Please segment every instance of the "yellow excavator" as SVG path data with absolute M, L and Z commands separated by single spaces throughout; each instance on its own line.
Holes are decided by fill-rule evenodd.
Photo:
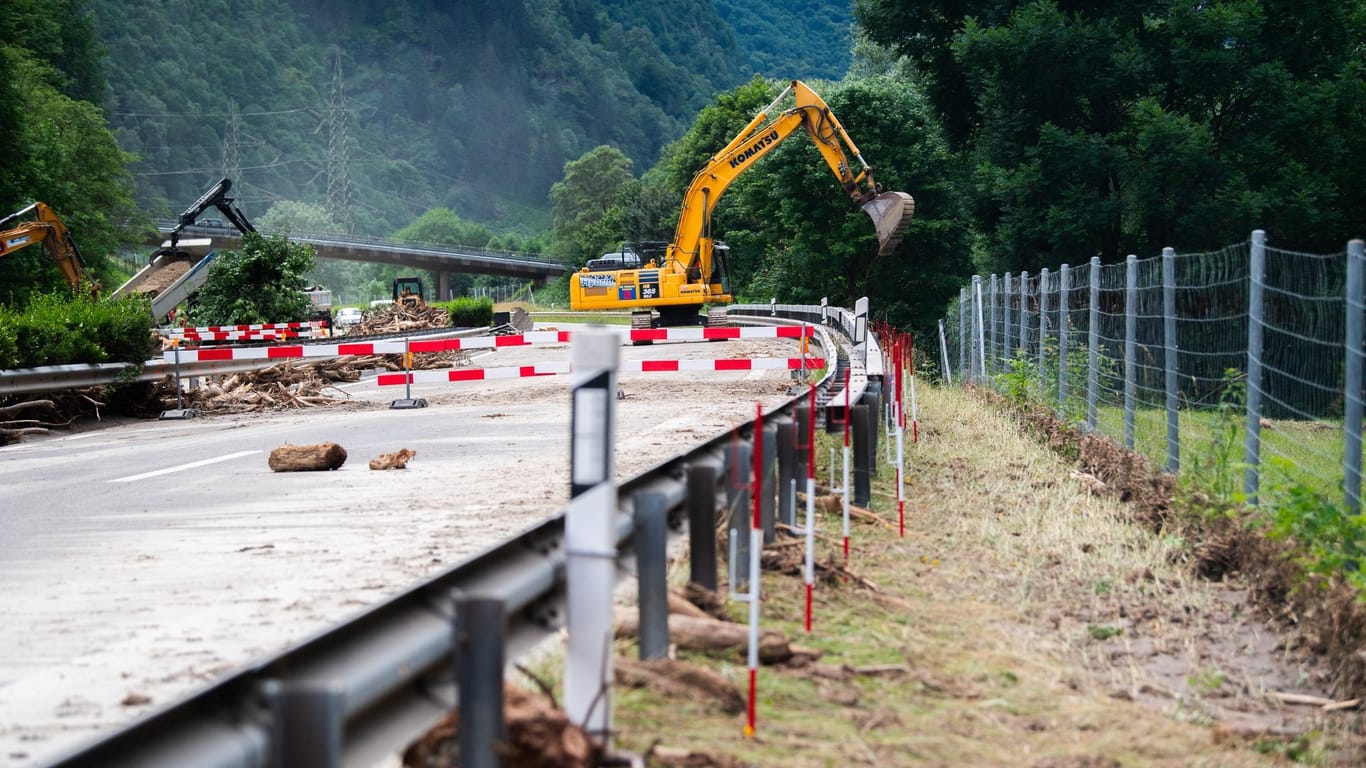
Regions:
M 724 243 L 711 237 L 711 214 L 726 189 L 739 175 L 801 128 L 809 135 L 846 192 L 874 221 L 879 242 L 878 257 L 891 253 L 903 239 L 914 212 L 914 198 L 903 192 L 883 192 L 851 138 L 821 97 L 800 81 L 793 81 L 695 175 L 684 197 L 682 211 L 673 240 L 667 246 L 661 264 L 655 259 L 637 268 L 616 268 L 621 262 L 601 268 L 591 264 L 569 278 L 572 310 L 632 310 L 632 327 L 695 325 L 702 319 L 698 311 L 704 305 L 730 303 Z M 769 114 L 791 92 L 796 104 L 769 121 Z M 723 322 L 724 315 L 713 312 L 706 324 Z M 849 154 L 857 161 L 859 169 L 850 168 Z
M 78 289 L 86 274 L 86 264 L 65 224 L 47 205 L 41 202 L 37 202 L 0 220 L 0 258 L 32 245 L 41 244 L 43 250 L 59 269 L 74 291 Z M 16 225 L 12 223 L 27 217 L 32 217 Z

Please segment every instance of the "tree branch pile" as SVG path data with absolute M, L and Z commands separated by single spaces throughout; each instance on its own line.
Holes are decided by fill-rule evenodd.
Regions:
M 396 303 L 386 308 L 369 313 L 364 319 L 349 332 L 354 335 L 374 335 L 450 327 L 450 317 L 446 309 L 420 302 L 417 306 L 409 307 Z

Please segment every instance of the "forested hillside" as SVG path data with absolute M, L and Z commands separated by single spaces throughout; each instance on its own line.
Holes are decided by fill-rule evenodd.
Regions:
M 655 164 L 661 147 L 678 136 L 715 93 L 741 83 L 756 71 L 779 78 L 841 75 L 847 58 L 848 3 L 803 1 L 773 4 L 766 22 L 741 5 L 698 0 L 580 2 L 575 0 L 505 0 L 456 4 L 427 0 L 291 0 L 282 4 L 255 0 L 209 4 L 187 0 L 129 3 L 117 0 L 90 0 L 97 31 L 107 50 L 109 118 L 123 148 L 135 154 L 139 201 L 165 215 L 178 209 L 224 172 L 238 179 L 239 203 L 255 217 L 283 198 L 327 204 L 338 221 L 361 232 L 389 233 L 436 206 L 500 228 L 531 232 L 546 225 L 547 189 L 562 176 L 564 164 L 603 143 L 618 147 L 641 168 Z

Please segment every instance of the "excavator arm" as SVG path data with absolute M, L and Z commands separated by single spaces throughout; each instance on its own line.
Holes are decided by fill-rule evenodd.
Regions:
M 667 257 L 671 263 L 685 265 L 688 270 L 707 275 L 711 272 L 710 217 L 722 195 L 737 177 L 801 128 L 807 133 L 847 194 L 873 218 L 879 241 L 879 257 L 892 252 L 903 238 L 914 211 L 914 202 L 910 195 L 900 192 L 884 193 L 874 180 L 872 172 L 851 138 L 820 96 L 799 80 L 794 82 L 763 110 L 696 174 L 685 195 L 682 213 Z M 769 114 L 790 92 L 795 95 L 795 105 L 769 121 Z M 851 167 L 850 155 L 857 161 L 857 169 Z
M 41 245 L 43 250 L 59 269 L 73 290 L 79 287 L 86 274 L 86 264 L 65 224 L 47 205 L 41 202 L 35 203 L 0 220 L 0 258 L 32 245 Z M 13 223 L 31 215 L 32 218 L 7 229 Z

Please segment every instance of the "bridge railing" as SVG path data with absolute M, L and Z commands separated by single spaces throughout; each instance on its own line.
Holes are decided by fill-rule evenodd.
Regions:
M 463 246 L 341 233 L 289 231 L 290 239 L 318 244 L 376 246 L 400 250 L 407 250 L 498 259 L 503 261 L 542 268 L 562 274 L 570 272 L 572 268 L 560 262 L 533 254 L 480 247 Z M 240 234 L 231 228 L 190 225 L 181 231 L 185 234 L 207 234 L 217 236 L 238 238 Z M 158 229 L 163 232 L 168 232 L 176 226 L 175 220 L 159 220 Z M 263 234 L 272 235 L 284 232 L 262 230 Z

